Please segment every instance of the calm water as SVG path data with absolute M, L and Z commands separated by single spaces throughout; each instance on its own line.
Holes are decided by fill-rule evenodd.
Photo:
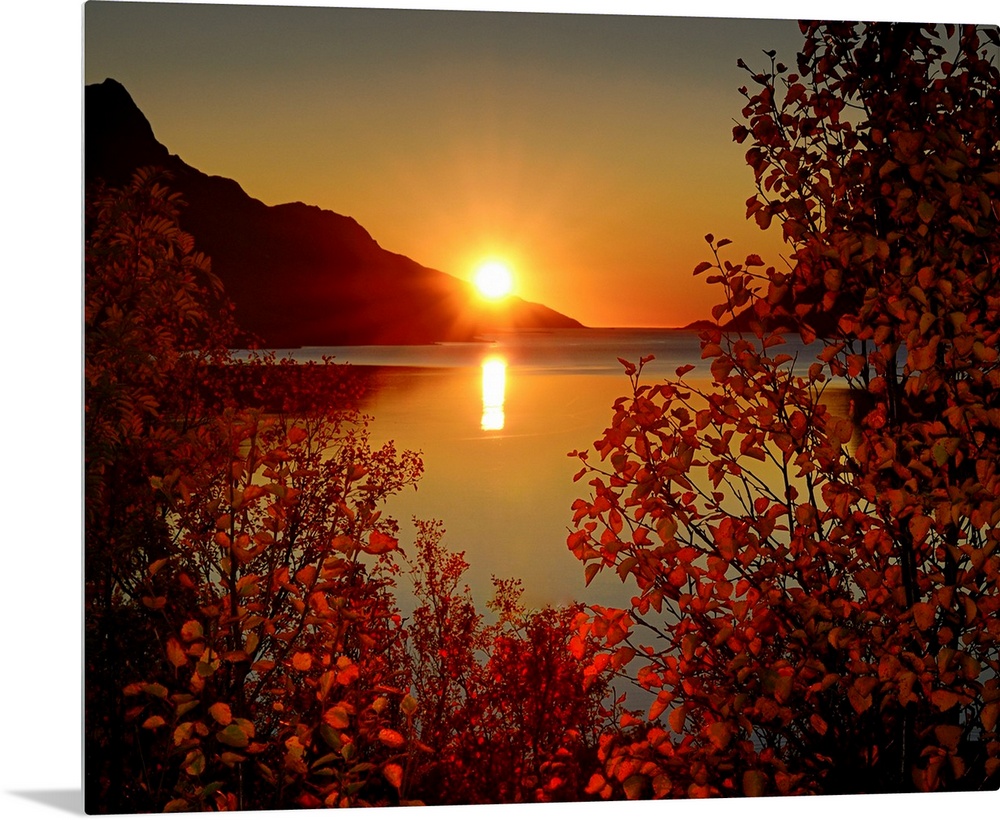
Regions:
M 373 417 L 372 443 L 393 439 L 398 447 L 422 451 L 426 471 L 417 489 L 392 499 L 385 511 L 401 522 L 403 546 L 412 541 L 411 517 L 441 520 L 449 549 L 464 552 L 471 567 L 466 578 L 478 605 L 484 605 L 492 593 L 491 576 L 521 578 L 527 604 L 534 606 L 581 601 L 623 606 L 635 592 L 613 573 L 599 575 L 588 589 L 584 584 L 582 566 L 565 547 L 575 498 L 587 495 L 588 485 L 571 481 L 580 463 L 566 455 L 573 449 L 589 449 L 611 420 L 611 403 L 631 390 L 618 356 L 634 361 L 650 353 L 657 357 L 643 372 L 651 378 L 672 376 L 677 367 L 689 363 L 699 366 L 688 378 L 708 375 L 708 367 L 701 363 L 697 335 L 688 331 L 602 329 L 500 334 L 493 343 L 395 347 L 311 348 L 286 352 L 302 360 L 329 354 L 338 362 L 374 366 L 373 386 L 364 409 Z

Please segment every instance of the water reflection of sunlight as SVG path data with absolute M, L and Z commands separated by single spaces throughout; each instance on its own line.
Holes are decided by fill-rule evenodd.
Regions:
M 483 431 L 497 431 L 503 429 L 505 420 L 504 413 L 506 362 L 502 357 L 492 356 L 482 361 L 482 385 L 483 411 L 481 425 Z

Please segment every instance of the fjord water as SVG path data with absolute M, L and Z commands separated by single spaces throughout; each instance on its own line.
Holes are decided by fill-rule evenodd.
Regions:
M 470 567 L 466 580 L 478 605 L 483 606 L 492 595 L 491 577 L 521 579 L 527 604 L 533 607 L 577 601 L 625 606 L 636 590 L 609 570 L 585 588 L 583 567 L 566 548 L 574 499 L 589 496 L 586 482 L 572 482 L 580 463 L 566 454 L 573 450 L 589 450 L 611 421 L 613 400 L 631 391 L 619 357 L 636 363 L 642 355 L 657 357 L 644 368 L 644 382 L 669 377 L 683 364 L 697 365 L 688 380 L 706 379 L 709 370 L 701 360 L 697 333 L 682 330 L 588 329 L 502 333 L 483 343 L 396 347 L 305 348 L 286 352 L 300 361 L 330 355 L 338 362 L 368 366 L 371 380 L 363 411 L 372 416 L 371 435 L 373 445 L 392 439 L 398 448 L 421 451 L 426 469 L 417 489 L 392 498 L 384 511 L 401 522 L 401 545 L 413 543 L 412 517 L 441 521 L 448 549 L 464 552 Z

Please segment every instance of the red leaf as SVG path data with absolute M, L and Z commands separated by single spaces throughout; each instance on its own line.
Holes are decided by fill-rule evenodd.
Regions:
M 943 690 L 936 690 L 931 696 L 931 702 L 941 711 L 945 711 L 957 705 L 959 701 L 959 697 L 955 693 Z
M 403 767 L 396 763 L 389 763 L 384 766 L 382 771 L 387 781 L 398 790 L 401 788 L 403 779 Z
M 378 734 L 378 738 L 381 743 L 393 749 L 400 748 L 405 745 L 405 738 L 401 733 L 395 730 L 387 728 L 382 728 Z
M 933 627 L 935 618 L 936 608 L 933 604 L 926 602 L 922 602 L 914 605 L 912 611 L 915 623 L 921 631 L 927 631 Z
M 398 540 L 394 538 L 377 531 L 372 532 L 367 545 L 363 548 L 365 552 L 374 555 L 381 555 L 392 551 L 398 549 Z
M 731 738 L 731 732 L 727 724 L 723 722 L 715 722 L 710 724 L 707 731 L 710 740 L 717 749 L 722 750 L 726 748 Z
M 657 720 L 666 708 L 670 700 L 669 692 L 661 691 L 651 706 L 649 712 L 649 720 L 653 721 Z
M 248 502 L 264 495 L 266 490 L 262 486 L 256 485 L 249 485 L 244 490 L 242 496 L 244 502 Z

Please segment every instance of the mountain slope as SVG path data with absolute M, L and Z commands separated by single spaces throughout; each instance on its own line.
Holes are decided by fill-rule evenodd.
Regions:
M 498 327 L 526 329 L 580 327 L 578 322 L 547 307 L 512 297 L 494 306 L 481 303 L 468 283 L 381 248 L 362 226 L 349 217 L 298 202 L 269 206 L 249 196 L 235 181 L 206 174 L 190 166 L 157 141 L 149 123 L 120 82 L 109 79 L 85 88 L 85 181 L 103 179 L 111 184 L 122 184 L 136 168 L 152 164 L 170 172 L 169 187 L 181 193 L 186 204 L 181 216 L 182 227 L 194 236 L 197 247 L 208 255 L 236 306 L 236 318 L 241 328 L 271 347 L 346 344 L 405 344 L 468 340 Z

